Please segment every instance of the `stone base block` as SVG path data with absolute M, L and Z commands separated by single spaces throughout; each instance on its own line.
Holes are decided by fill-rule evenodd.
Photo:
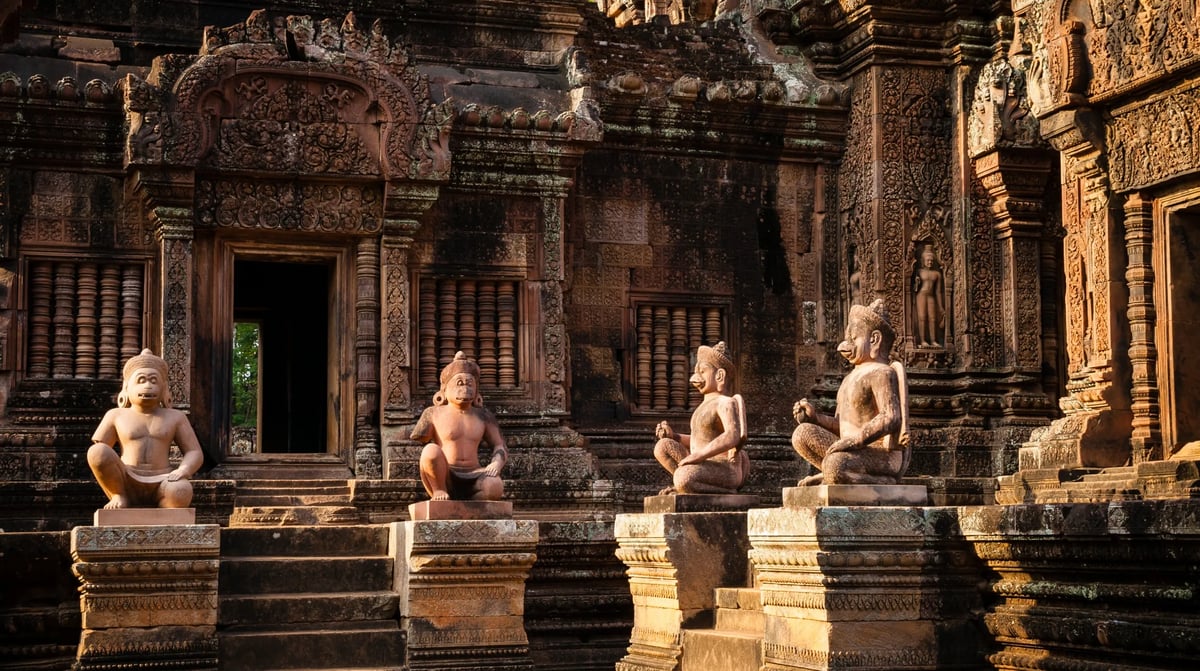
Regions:
M 928 497 L 927 488 L 923 485 L 817 485 L 815 486 L 792 487 L 783 489 L 783 508 L 794 508 L 828 506 L 922 506 L 927 504 Z
M 512 519 L 513 506 L 511 501 L 474 501 L 448 500 L 434 501 L 430 500 L 408 505 L 410 519 L 414 521 L 435 520 L 473 520 Z
M 94 526 L 142 526 L 165 525 L 190 525 L 195 524 L 196 515 L 195 508 L 123 508 L 119 509 L 97 509 L 94 514 Z
M 76 662 L 72 668 L 81 671 L 123 669 L 175 669 L 191 671 L 218 671 L 218 640 L 215 626 L 159 626 L 150 628 L 126 627 L 96 630 L 85 629 L 81 635 Z
M 396 560 L 396 588 L 400 595 L 401 626 L 407 638 L 405 664 L 408 669 L 531 669 L 528 638 L 524 628 L 524 583 L 535 560 L 539 524 L 534 520 L 472 519 L 419 519 L 391 525 L 390 552 Z M 462 510 L 463 504 L 485 511 L 511 509 L 509 502 L 473 502 L 449 501 L 414 504 L 437 511 L 441 508 Z
M 736 494 L 671 494 L 645 497 L 644 502 L 644 513 L 651 513 L 730 512 L 745 511 L 757 506 L 759 502 L 759 496 Z

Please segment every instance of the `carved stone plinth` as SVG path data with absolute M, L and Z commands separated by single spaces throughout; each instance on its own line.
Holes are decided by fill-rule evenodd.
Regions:
M 1200 559 L 1200 502 L 1192 500 L 1148 501 L 973 507 L 961 509 L 961 531 L 988 569 L 990 598 L 982 620 L 988 634 L 998 643 L 989 653 L 986 668 L 1026 671 L 1037 669 L 1069 669 L 1091 671 L 1118 669 L 1191 669 L 1200 657 L 1200 615 L 1196 608 L 1196 566 Z
M 76 527 L 71 534 L 72 569 L 81 582 L 82 633 L 75 669 L 217 669 L 217 590 L 219 559 L 219 525 L 128 525 L 124 526 Z
M 391 525 L 390 552 L 396 560 L 396 588 L 400 595 L 401 624 L 407 636 L 405 665 L 410 669 L 501 670 L 528 670 L 532 668 L 524 622 L 525 581 L 537 555 L 538 525 L 534 520 L 414 520 Z
M 650 513 L 617 515 L 615 523 L 615 534 L 618 544 L 617 557 L 627 565 L 634 608 L 634 623 L 628 654 L 616 664 L 617 671 L 673 670 L 679 668 L 683 628 L 710 626 L 716 587 L 745 587 L 748 578 L 746 512 L 713 512 L 708 513 Z
M 511 519 L 513 506 L 512 501 L 493 501 L 429 500 L 408 505 L 410 519 L 415 521 L 428 520 L 460 520 L 483 519 Z
M 927 504 L 927 488 L 923 485 L 819 485 L 811 486 L 783 488 L 783 507 L 790 508 L 825 506 L 919 506 Z
M 644 513 L 727 512 L 745 511 L 759 504 L 759 497 L 754 495 L 732 494 L 670 494 L 645 497 L 644 502 Z
M 138 526 L 187 525 L 195 525 L 195 508 L 122 508 L 120 509 L 99 509 L 95 511 L 93 519 L 95 527 L 114 526 Z
M 969 616 L 980 600 L 975 585 L 979 577 L 965 545 L 955 534 L 957 509 L 902 507 L 799 507 L 751 510 L 748 514 L 748 533 L 765 622 L 763 671 L 802 669 L 936 669 L 977 668 L 978 638 Z

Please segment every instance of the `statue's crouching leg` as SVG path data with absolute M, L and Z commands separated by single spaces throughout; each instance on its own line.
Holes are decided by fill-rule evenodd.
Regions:
M 441 447 L 435 443 L 430 443 L 425 445 L 420 456 L 419 467 L 422 484 L 432 500 L 449 500 L 448 481 L 449 466 Z
M 104 443 L 97 442 L 90 447 L 87 453 L 87 461 L 97 481 L 110 501 L 106 508 L 128 507 L 129 503 L 126 498 L 124 470 L 125 467 L 116 451 L 110 446 Z
M 674 474 L 673 480 L 676 491 L 680 493 L 697 494 L 729 494 L 736 493 L 745 477 L 738 462 L 716 461 L 710 460 L 695 464 L 690 464 L 678 467 Z
M 164 508 L 186 508 L 190 506 L 193 496 L 193 487 L 189 480 L 181 478 L 175 481 L 164 481 L 159 485 L 158 506 Z
M 502 499 L 504 490 L 503 481 L 500 477 L 481 476 L 476 482 L 476 487 L 471 499 L 479 501 L 498 501 Z
M 793 433 L 791 442 L 794 450 L 815 468 L 823 470 L 822 464 L 828 449 L 837 439 L 833 433 L 816 424 L 807 422 L 799 424 Z M 823 475 L 819 473 L 807 477 L 800 482 L 800 486 L 820 484 L 823 479 Z
M 888 451 L 876 448 L 869 447 L 856 451 L 836 452 L 828 455 L 822 463 L 825 484 L 896 484 L 899 480 L 903 463 L 903 454 L 899 451 Z

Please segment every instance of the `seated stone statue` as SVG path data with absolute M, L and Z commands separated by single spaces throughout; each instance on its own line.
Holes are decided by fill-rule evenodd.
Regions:
M 657 442 L 654 448 L 655 459 L 673 476 L 673 486 L 663 489 L 659 494 L 735 494 L 750 471 L 750 460 L 743 446 L 747 437 L 745 410 L 742 396 L 728 394 L 734 369 L 724 341 L 712 347 L 702 346 L 698 348 L 694 372 L 689 381 L 704 396 L 691 417 L 690 434 L 677 434 L 666 421 L 660 422 L 655 431 Z
M 907 467 L 910 456 L 907 431 L 907 384 L 902 363 L 889 361 L 889 354 L 895 335 L 881 300 L 875 300 L 870 307 L 856 305 L 851 308 L 844 341 L 838 345 L 838 351 L 855 367 L 844 379 L 838 391 L 836 413 L 833 417 L 819 413 L 807 399 L 802 399 L 794 405 L 794 417 L 799 424 L 792 437 L 792 445 L 799 454 L 822 472 L 803 479 L 799 485 L 830 484 L 897 484 Z
M 494 415 L 482 406 L 482 398 L 478 392 L 479 366 L 460 351 L 440 374 L 441 389 L 433 398 L 433 405 L 424 410 L 411 434 L 413 440 L 426 442 L 420 457 L 420 472 L 422 483 L 432 500 L 500 500 L 503 495 L 503 482 L 499 475 L 507 460 L 507 448 Z M 492 446 L 492 459 L 486 467 L 480 467 L 478 448 L 483 441 Z
M 124 365 L 122 388 L 117 398 L 117 407 L 107 412 L 92 437 L 93 443 L 87 454 L 88 463 L 109 500 L 106 509 L 142 507 L 187 508 L 194 494 L 189 479 L 203 464 L 203 453 L 193 429 L 184 413 L 171 407 L 167 379 L 168 371 L 166 362 L 146 348 L 139 355 L 130 358 Z M 168 463 L 171 443 L 178 445 L 183 457 L 178 467 L 172 469 Z M 119 445 L 120 457 L 115 449 Z

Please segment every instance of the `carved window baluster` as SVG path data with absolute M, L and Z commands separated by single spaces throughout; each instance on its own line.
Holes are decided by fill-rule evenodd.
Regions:
M 141 351 L 143 272 L 141 264 L 100 263 L 93 261 L 32 261 L 30 267 L 29 316 L 27 373 L 30 378 L 49 378 L 116 379 L 120 377 L 120 361 Z
M 706 344 L 704 337 L 704 324 L 705 316 L 702 309 L 691 309 L 686 312 L 688 316 L 687 331 L 688 343 L 687 350 L 690 363 L 692 354 L 702 345 Z M 698 391 L 688 383 L 687 387 L 688 397 L 688 407 L 695 407 L 703 398 Z M 721 339 L 717 338 L 707 342 L 710 346 Z
M 726 338 L 724 331 L 726 308 L 710 306 L 662 305 L 643 303 L 633 309 L 636 349 L 633 355 L 632 375 L 633 396 L 639 411 L 682 411 L 699 403 L 701 399 L 697 391 L 690 386 L 691 365 L 694 353 L 700 345 L 712 345 Z
M 476 360 L 480 368 L 480 386 L 486 389 L 516 389 L 519 385 L 517 292 L 519 284 L 513 281 L 466 279 L 428 278 L 421 281 L 420 303 L 418 307 L 420 330 L 420 385 L 426 388 L 437 388 L 439 372 L 459 350 Z
M 77 280 L 78 310 L 76 324 L 75 376 L 85 378 L 95 378 L 97 371 L 97 316 L 96 312 L 98 284 L 96 263 L 84 263 L 79 265 Z
M 478 363 L 481 374 L 481 385 L 498 386 L 499 382 L 498 372 L 496 292 L 495 283 L 490 281 L 480 281 L 478 288 L 478 311 L 479 315 L 478 350 Z
M 122 268 L 121 305 L 122 312 L 120 329 L 121 335 L 121 346 L 119 360 L 123 361 L 141 352 L 142 328 L 143 274 L 141 266 L 129 265 Z
M 420 283 L 419 338 L 419 361 L 420 371 L 419 376 L 420 384 L 425 387 L 436 386 L 438 382 L 438 337 L 436 304 L 437 290 L 436 281 L 429 279 Z
M 653 312 L 653 322 L 652 336 L 653 340 L 652 363 L 654 373 L 652 378 L 653 390 L 653 407 L 657 409 L 669 407 L 669 390 L 670 386 L 669 369 L 669 352 L 668 345 L 669 313 L 666 307 L 656 307 Z
M 670 360 L 672 385 L 669 390 L 669 404 L 671 409 L 686 409 L 686 403 L 688 399 L 688 386 L 678 382 L 688 378 L 687 323 L 687 312 L 685 308 L 676 307 L 671 309 L 670 328 Z
M 28 373 L 30 377 L 44 378 L 50 376 L 51 332 L 52 317 L 51 312 L 53 303 L 52 299 L 53 281 L 52 264 L 48 262 L 33 262 L 31 266 L 30 313 L 30 327 Z
M 116 378 L 120 376 L 119 341 L 119 329 L 120 321 L 119 306 L 121 283 L 121 270 L 119 266 L 108 264 L 101 267 L 99 285 L 98 348 L 98 378 Z
M 479 316 L 477 312 L 476 285 L 473 280 L 462 280 L 458 283 L 459 327 L 459 338 L 460 348 L 469 359 L 477 359 L 477 320 Z
M 652 408 L 652 368 L 651 333 L 648 328 L 639 328 L 635 331 L 637 335 L 636 370 L 636 379 L 637 403 L 641 408 Z M 642 305 L 637 308 L 636 315 L 636 325 L 649 324 L 652 320 L 652 309 L 648 306 Z
M 439 342 L 439 359 L 438 366 L 439 370 L 451 362 L 458 348 L 458 331 L 456 321 L 458 313 L 456 284 L 455 280 L 441 280 L 439 287 L 439 293 L 440 303 L 437 307 L 440 318 L 438 338 Z
M 516 315 L 516 283 L 511 281 L 499 282 L 497 289 L 499 386 L 503 388 L 513 388 L 517 386 L 516 331 L 515 323 Z
M 70 378 L 74 376 L 74 342 L 76 283 L 75 279 L 76 263 L 62 262 L 55 265 L 54 282 L 54 300 L 53 327 L 54 337 L 51 349 L 51 371 L 54 378 Z

